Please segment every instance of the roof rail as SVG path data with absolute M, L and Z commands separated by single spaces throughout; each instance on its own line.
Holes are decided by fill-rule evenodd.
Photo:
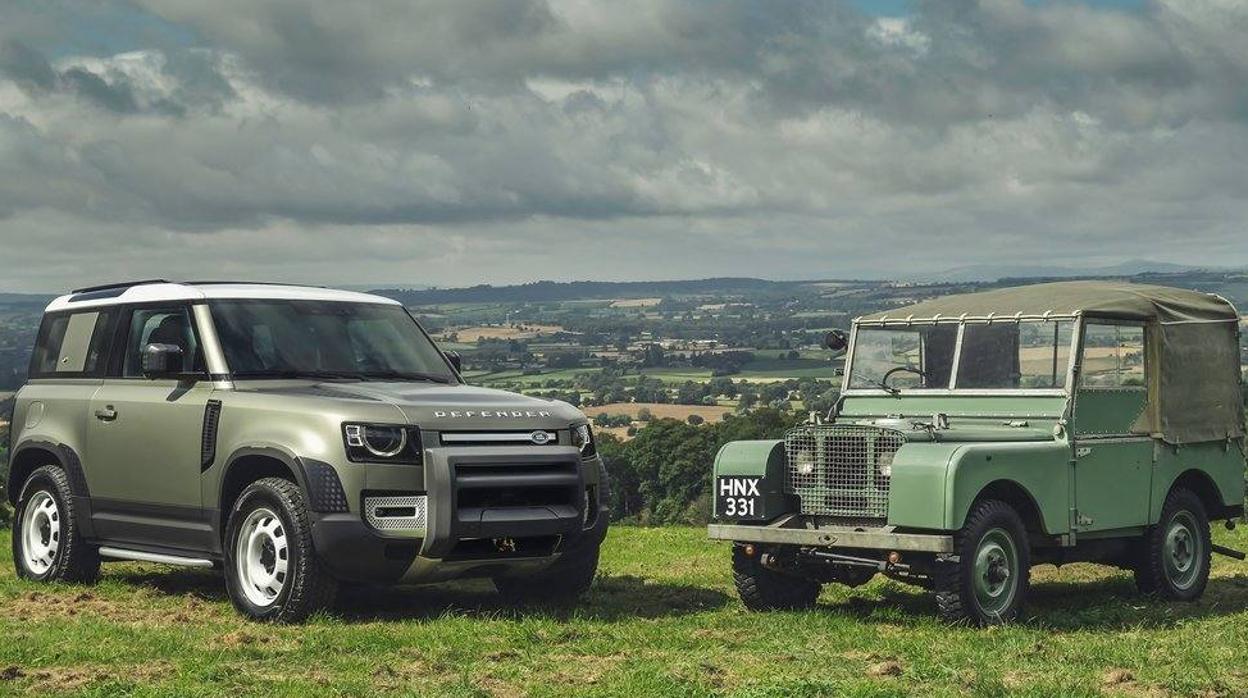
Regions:
M 143 285 L 170 283 L 167 279 L 146 279 L 140 280 L 106 284 L 70 290 L 72 294 L 88 293 L 109 290 L 126 288 Z
M 306 288 L 328 288 L 320 285 L 292 283 L 273 282 L 226 280 L 194 280 L 192 281 L 179 282 L 188 285 L 200 286 L 205 285 L 249 285 L 280 286 Z

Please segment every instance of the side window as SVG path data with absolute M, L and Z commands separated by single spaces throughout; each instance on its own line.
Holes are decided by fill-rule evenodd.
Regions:
M 32 359 L 31 378 L 97 376 L 104 367 L 111 342 L 116 314 L 113 310 L 96 311 L 48 316 L 41 327 Z
M 183 372 L 202 370 L 204 364 L 189 307 L 169 307 L 136 309 L 132 311 L 126 342 L 122 376 L 127 377 L 142 377 L 142 353 L 149 344 L 168 344 L 180 347 L 183 353 Z
M 1145 387 L 1145 335 L 1143 326 L 1127 325 L 1113 325 L 1088 323 L 1085 327 L 1081 359 L 1081 386 L 1087 388 L 1102 388 Z

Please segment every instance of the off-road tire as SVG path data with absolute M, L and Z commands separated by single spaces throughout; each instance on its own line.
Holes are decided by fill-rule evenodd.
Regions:
M 492 580 L 499 593 L 508 600 L 522 602 L 569 603 L 576 600 L 589 590 L 596 575 L 601 541 L 577 547 L 567 551 L 547 569 L 535 574 L 519 576 L 506 576 L 496 577 Z
M 12 551 L 17 575 L 24 579 L 42 582 L 92 583 L 98 578 L 100 569 L 100 557 L 97 548 L 84 541 L 81 534 L 80 524 L 66 474 L 58 465 L 47 465 L 34 470 L 22 485 L 13 521 L 12 540 Z M 59 545 L 52 562 L 46 571 L 39 573 L 27 568 L 24 562 L 23 542 L 24 538 L 23 524 L 27 507 L 38 492 L 46 492 L 51 496 L 58 510 L 59 528 Z
M 225 563 L 224 568 L 227 592 L 236 610 L 252 620 L 280 623 L 299 623 L 319 611 L 328 609 L 333 605 L 337 590 L 337 581 L 316 555 L 311 534 L 312 525 L 302 491 L 295 483 L 279 478 L 266 478 L 254 482 L 242 492 L 231 509 L 225 540 Z M 241 588 L 236 555 L 237 538 L 242 525 L 250 513 L 264 506 L 275 513 L 285 529 L 289 552 L 287 577 L 280 594 L 271 605 L 261 606 L 251 602 Z
M 1150 527 L 1144 535 L 1134 571 L 1137 588 L 1144 594 L 1156 594 L 1167 599 L 1179 601 L 1194 601 L 1202 596 L 1207 584 L 1211 566 L 1212 544 L 1209 521 L 1203 503 L 1195 493 L 1185 488 L 1175 488 L 1167 495 L 1158 523 Z M 1188 531 L 1189 539 L 1196 546 L 1190 555 L 1190 562 L 1197 567 L 1185 576 L 1174 571 L 1167 564 L 1167 541 L 1173 526 L 1181 522 Z
M 958 561 L 939 561 L 932 576 L 939 616 L 946 622 L 984 626 L 1009 623 L 1020 617 L 1029 591 L 1030 553 L 1025 526 L 1016 511 L 1007 503 L 996 500 L 985 500 L 975 505 L 961 530 L 955 535 L 954 552 Z M 1013 544 L 1013 562 L 1008 574 L 1016 581 L 1011 594 L 1008 580 L 1002 592 L 1009 594 L 998 607 L 988 607 L 976 592 L 977 559 L 991 552 L 990 547 L 999 548 L 1004 543 L 1003 534 Z M 1001 584 L 1000 579 L 991 584 Z
M 733 576 L 734 584 L 744 606 L 750 611 L 795 610 L 813 607 L 820 592 L 821 583 L 795 575 L 786 574 L 764 567 L 758 557 L 746 555 L 744 546 L 734 545 L 732 553 Z

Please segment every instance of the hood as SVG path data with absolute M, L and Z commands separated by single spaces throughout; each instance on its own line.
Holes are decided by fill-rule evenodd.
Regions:
M 936 429 L 930 428 L 920 420 L 893 418 L 882 418 L 866 420 L 857 420 L 852 423 L 902 431 L 909 442 L 923 442 L 928 441 L 945 443 L 968 442 L 1009 442 L 1032 441 L 1054 441 L 1053 423 L 1030 421 L 1005 421 L 993 422 L 962 420 L 953 420 L 948 427 Z
M 424 429 L 453 431 L 485 429 L 497 430 L 565 429 L 572 424 L 588 421 L 579 410 L 565 402 L 527 396 L 500 390 L 463 385 L 403 382 L 357 382 L 266 381 L 253 383 L 241 382 L 236 384 L 237 391 L 283 396 L 348 401 L 382 402 L 393 405 L 402 411 L 408 422 Z

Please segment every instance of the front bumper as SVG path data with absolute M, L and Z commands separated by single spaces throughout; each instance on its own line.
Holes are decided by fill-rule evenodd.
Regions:
M 952 553 L 954 548 L 953 535 L 897 532 L 893 526 L 865 527 L 823 525 L 795 516 L 790 516 L 768 525 L 709 524 L 708 536 L 713 540 L 834 548 L 870 549 L 938 553 Z
M 503 447 L 428 448 L 419 483 L 397 481 L 397 471 L 388 479 L 384 490 L 364 490 L 353 495 L 360 502 L 377 494 L 427 496 L 423 531 L 385 531 L 368 524 L 360 512 L 314 515 L 313 540 L 319 557 L 339 579 L 368 582 L 427 582 L 473 576 L 520 575 L 546 567 L 567 551 L 585 545 L 598 545 L 605 535 L 609 517 L 606 476 L 599 459 L 582 460 L 578 450 L 565 447 L 517 450 Z M 494 491 L 503 495 L 526 488 L 575 492 L 575 496 L 546 503 L 492 500 Z

